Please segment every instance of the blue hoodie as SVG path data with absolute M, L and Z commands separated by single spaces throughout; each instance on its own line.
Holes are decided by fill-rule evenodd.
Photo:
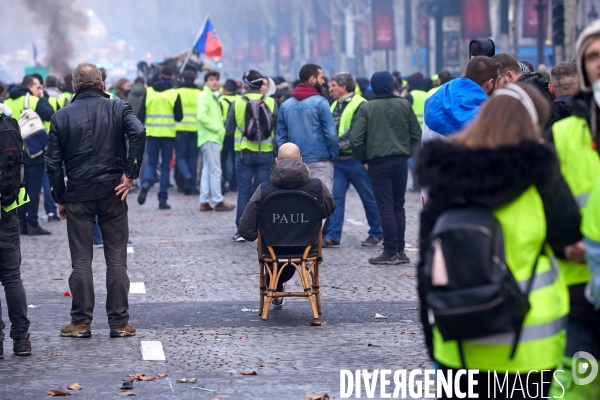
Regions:
M 446 136 L 460 131 L 477 116 L 479 109 L 488 96 L 478 84 L 468 78 L 459 78 L 451 81 L 442 86 L 439 90 L 426 100 L 424 119 L 428 128 L 441 135 Z

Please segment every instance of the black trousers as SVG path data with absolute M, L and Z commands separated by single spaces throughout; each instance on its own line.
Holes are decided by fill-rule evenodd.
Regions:
M 401 156 L 397 156 L 375 161 L 376 162 L 370 162 L 368 170 L 372 188 L 381 218 L 381 223 L 384 237 L 383 246 L 385 251 L 390 254 L 396 254 L 405 250 L 405 235 L 406 219 L 404 206 L 408 172 L 407 161 L 407 157 Z
M 27 300 L 20 274 L 21 255 L 20 248 L 20 244 L 19 221 L 16 210 L 6 213 L 2 211 L 0 221 L 0 281 L 4 289 L 9 317 L 11 324 L 10 337 L 14 339 L 22 339 L 26 337 L 31 322 L 27 319 Z M 4 340 L 5 336 L 3 331 L 5 324 L 2 319 L 2 310 L 0 305 L 0 343 Z
M 92 323 L 95 300 L 92 269 L 93 249 L 93 234 L 96 215 L 104 243 L 104 253 L 107 265 L 106 280 L 107 293 L 106 304 L 109 326 L 112 328 L 125 326 L 129 322 L 128 303 L 128 296 L 130 283 L 127 273 L 128 209 L 126 201 L 122 201 L 114 193 L 100 200 L 77 203 L 67 203 L 67 230 L 73 270 L 68 281 L 72 295 L 71 319 L 74 324 Z
M 45 165 L 42 161 L 41 164 L 36 157 L 35 163 L 29 160 L 29 164 L 25 166 L 25 173 L 24 180 L 30 202 L 18 208 L 18 214 L 21 226 L 26 228 L 30 226 L 34 228 L 39 225 L 38 218 L 38 211 L 43 178 L 45 173 Z M 38 159 L 44 159 L 41 155 Z

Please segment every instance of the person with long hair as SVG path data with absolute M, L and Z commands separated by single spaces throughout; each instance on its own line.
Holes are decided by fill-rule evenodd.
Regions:
M 440 370 L 479 369 L 478 384 L 475 389 L 480 398 L 488 398 L 488 371 L 498 371 L 502 380 L 508 370 L 508 393 L 496 393 L 495 398 L 528 398 L 541 390 L 547 396 L 552 375 L 548 371 L 541 377 L 541 370 L 556 370 L 566 345 L 566 319 L 569 312 L 569 296 L 567 286 L 552 258 L 555 252 L 563 252 L 566 247 L 580 240 L 580 215 L 575 201 L 559 170 L 556 156 L 550 148 L 540 140 L 540 133 L 550 114 L 548 102 L 535 87 L 517 82 L 498 89 L 482 107 L 478 116 L 466 129 L 444 141 L 426 142 L 417 157 L 417 172 L 419 181 L 428 191 L 429 197 L 421 216 L 420 241 L 420 260 L 418 267 L 421 313 L 426 340 L 431 357 L 440 364 Z M 515 333 L 495 335 L 461 342 L 462 354 L 456 341 L 444 341 L 435 324 L 431 327 L 427 314 L 425 260 L 433 245 L 430 235 L 438 218 L 446 211 L 461 206 L 480 206 L 491 210 L 502 228 L 507 265 L 515 280 L 526 285 L 536 264 L 533 287 L 529 293 L 530 311 L 526 314 L 516 352 L 511 359 L 512 345 Z M 526 390 L 510 392 L 519 376 L 529 377 L 520 381 Z M 466 378 L 460 388 L 466 388 Z

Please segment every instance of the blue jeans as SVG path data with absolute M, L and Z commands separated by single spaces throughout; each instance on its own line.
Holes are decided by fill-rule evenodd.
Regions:
M 95 217 L 95 222 L 93 234 L 93 244 L 103 244 L 103 239 L 101 230 L 98 223 L 98 216 Z
M 220 153 L 221 149 L 219 143 L 211 142 L 205 142 L 200 148 L 202 155 L 202 161 L 203 165 L 201 177 L 200 192 L 200 203 L 209 203 L 211 198 L 215 204 L 217 204 L 223 201 L 221 182 L 221 170 Z
M 269 152 L 258 153 L 250 152 L 237 152 L 235 161 L 236 175 L 238 187 L 238 193 L 236 213 L 236 227 L 238 225 L 246 206 L 252 197 L 253 177 L 255 177 L 257 186 L 265 182 L 269 182 L 271 168 L 274 164 L 274 160 L 273 153 Z
M 145 170 L 142 182 L 142 187 L 151 188 L 153 185 L 160 154 L 161 163 L 160 182 L 160 187 L 158 195 L 158 199 L 159 203 L 165 203 L 168 198 L 168 191 L 170 180 L 170 165 L 175 144 L 175 138 L 167 138 L 147 137 L 146 146 L 146 150 L 148 158 L 148 163 Z
M 34 228 L 39 225 L 38 218 L 38 212 L 40 197 L 42 186 L 42 180 L 45 173 L 45 163 L 31 163 L 25 166 L 25 175 L 24 180 L 30 202 L 18 208 L 18 216 L 21 227 L 26 227 L 30 226 Z
M 51 214 L 58 215 L 57 207 L 52 196 L 48 178 L 45 169 L 42 180 L 42 186 L 44 198 L 44 207 L 46 214 Z
M 362 202 L 370 229 L 369 236 L 379 237 L 383 237 L 380 217 L 368 174 L 364 166 L 354 158 L 346 160 L 338 160 L 334 165 L 334 172 L 333 195 L 336 205 L 335 211 L 329 218 L 329 224 L 326 232 L 325 237 L 339 243 L 341 239 L 344 220 L 346 194 L 350 184 L 354 186 Z
M 175 141 L 176 151 L 176 164 L 179 171 L 182 175 L 184 179 L 192 178 L 194 183 L 192 189 L 195 189 L 197 181 L 198 148 L 198 136 L 197 132 L 178 131 Z

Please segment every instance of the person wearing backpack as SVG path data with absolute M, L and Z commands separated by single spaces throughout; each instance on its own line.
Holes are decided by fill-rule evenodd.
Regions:
M 278 110 L 276 102 L 270 97 L 265 98 L 261 88 L 266 88 L 263 75 L 257 71 L 251 70 L 242 75 L 246 90 L 245 94 L 231 105 L 226 127 L 226 135 L 234 137 L 234 149 L 236 153 L 235 166 L 238 191 L 236 216 L 236 232 L 231 240 L 237 242 L 245 242 L 244 238 L 237 232 L 237 228 L 246 206 L 250 200 L 253 193 L 253 187 L 269 181 L 271 168 L 274 163 L 274 140 L 276 129 L 275 122 L 277 118 Z
M 219 87 L 220 74 L 216 71 L 208 71 L 204 77 L 204 87 L 198 98 L 197 112 L 198 130 L 198 146 L 202 154 L 202 169 L 200 189 L 200 211 L 232 211 L 236 206 L 226 202 L 223 197 L 221 183 L 222 176 L 221 163 L 221 151 L 225 134 L 225 128 L 223 124 L 221 110 L 215 94 Z M 212 196 L 214 207 L 209 204 Z
M 30 322 L 27 317 L 27 302 L 25 290 L 20 275 L 21 256 L 19 230 L 19 219 L 17 215 L 17 208 L 25 205 L 29 200 L 26 190 L 22 183 L 23 163 L 23 141 L 17 121 L 12 118 L 12 109 L 0 103 L 0 239 L 0 281 L 4 289 L 8 312 L 11 323 L 10 336 L 13 340 L 13 353 L 20 356 L 26 356 L 31 354 L 31 343 L 29 331 Z M 4 332 L 5 324 L 2 319 L 2 309 L 0 306 L 0 359 L 4 358 L 3 342 L 5 337 Z
M 200 93 L 199 89 L 194 82 L 196 78 L 196 71 L 187 70 L 182 73 L 180 85 L 177 89 L 181 100 L 183 112 L 183 120 L 176 124 L 177 131 L 175 144 L 176 150 L 176 165 L 184 180 L 183 191 L 185 195 L 190 195 L 197 190 L 197 186 L 198 146 L 197 148 L 198 136 L 197 104 Z
M 416 169 L 419 181 L 430 193 L 421 216 L 420 241 L 420 259 L 418 265 L 418 289 L 426 342 L 430 354 L 444 372 L 465 368 L 480 370 L 475 391 L 482 398 L 488 398 L 487 371 L 498 371 L 502 380 L 508 370 L 508 388 L 512 388 L 519 374 L 527 377 L 527 394 L 540 392 L 547 398 L 552 374 L 541 375 L 540 371 L 557 369 L 566 345 L 566 324 L 569 311 L 569 292 L 563 276 L 559 271 L 553 256 L 581 239 L 579 229 L 580 217 L 576 202 L 559 171 L 557 158 L 551 149 L 540 141 L 541 129 L 550 116 L 548 101 L 533 87 L 519 82 L 497 90 L 482 107 L 477 118 L 464 130 L 446 141 L 427 141 L 417 155 Z M 519 390 L 513 398 L 528 398 Z M 511 398 L 509 394 L 501 393 L 496 399 Z M 460 385 L 466 388 L 466 378 Z
M 20 231 L 22 235 L 47 235 L 52 233 L 39 225 L 38 210 L 44 172 L 44 155 L 48 140 L 48 136 L 43 124 L 33 132 L 26 132 L 23 128 L 23 124 L 28 125 L 28 119 L 42 123 L 49 122 L 55 111 L 44 96 L 41 84 L 37 78 L 28 75 L 23 78 L 22 85 L 17 85 L 10 90 L 10 98 L 3 103 L 11 109 L 15 118 L 19 117 L 19 123 L 21 127 L 21 133 L 24 137 L 27 153 L 25 157 L 26 164 L 24 181 L 31 200 L 27 205 L 18 209 L 20 224 Z M 30 113 L 26 112 L 26 103 Z
M 228 191 L 237 191 L 237 185 L 235 173 L 235 160 L 234 137 L 226 135 L 223 142 L 223 148 L 221 152 L 222 182 L 222 191 L 224 194 Z M 228 79 L 222 87 L 223 91 L 222 95 L 218 99 L 222 112 L 223 123 L 226 124 L 231 106 L 235 101 L 241 98 L 241 95 L 237 94 L 238 89 L 238 85 L 233 79 Z

